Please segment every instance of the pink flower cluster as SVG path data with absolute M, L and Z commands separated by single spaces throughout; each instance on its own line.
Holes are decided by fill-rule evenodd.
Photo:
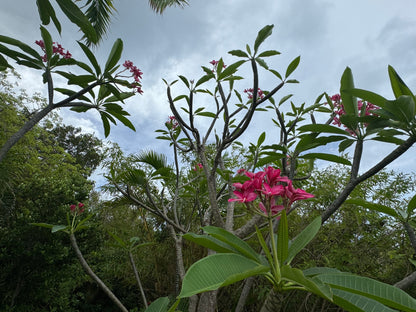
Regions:
M 179 125 L 179 124 L 176 119 L 175 116 L 169 116 L 168 122 L 167 120 L 165 124 L 169 129 L 171 129 L 175 130 Z
M 340 94 L 336 94 L 330 97 L 333 102 L 334 106 L 334 112 L 336 115 L 333 120 L 332 124 L 339 126 L 343 125 L 340 120 L 340 116 L 346 114 L 344 107 L 342 103 Z M 365 110 L 364 115 L 367 116 L 373 115 L 372 111 L 375 110 L 379 109 L 379 107 L 369 102 L 365 102 Z M 363 101 L 359 100 L 358 99 L 357 105 L 359 116 L 361 116 L 362 110 L 364 103 Z M 346 131 L 353 135 L 357 135 L 356 134 L 353 130 L 347 128 Z
M 203 169 L 203 165 L 200 163 L 199 163 L 195 165 L 194 170 L 195 171 L 199 171 L 197 170 Z
M 85 210 L 84 206 L 86 206 L 82 203 L 78 203 L 78 205 L 70 205 L 70 210 L 73 215 L 78 215 L 82 214 Z
M 54 42 L 53 43 L 53 54 L 58 54 L 62 56 L 63 58 L 68 59 L 72 57 L 72 54 L 68 51 L 65 52 L 64 48 L 59 44 Z M 43 40 L 38 40 L 34 42 L 40 46 L 45 53 L 43 57 L 42 58 L 43 62 L 47 62 L 47 57 L 46 52 L 45 45 Z
M 253 88 L 248 88 L 250 89 L 246 89 L 245 88 L 244 93 L 247 93 L 248 98 L 251 99 L 253 98 L 253 92 L 254 92 Z M 264 94 L 262 90 L 259 87 L 257 93 L 257 98 L 261 99 L 264 98 Z
M 213 60 L 210 62 L 209 63 L 213 65 L 213 70 L 212 70 L 213 72 L 216 71 L 218 63 L 219 63 L 219 61 Z M 223 64 L 223 68 L 226 68 L 226 66 L 227 65 Z
M 132 88 L 136 90 L 135 91 L 141 94 L 143 94 L 143 90 L 141 88 L 141 81 L 143 73 L 142 71 L 135 66 L 134 65 L 132 61 L 126 60 L 123 65 L 123 66 L 131 72 L 134 79 L 134 81 L 131 85 Z
M 295 189 L 290 179 L 280 175 L 281 171 L 270 166 L 261 171 L 256 173 L 252 173 L 242 169 L 237 172 L 242 173 L 251 178 L 243 183 L 234 183 L 233 185 L 235 189 L 233 192 L 236 198 L 231 198 L 227 201 L 231 202 L 235 201 L 243 203 L 249 208 L 254 208 L 254 211 L 265 216 L 275 216 L 284 209 L 288 210 L 293 202 L 314 197 L 315 196 L 301 189 Z M 257 199 L 259 199 L 258 208 L 252 202 Z

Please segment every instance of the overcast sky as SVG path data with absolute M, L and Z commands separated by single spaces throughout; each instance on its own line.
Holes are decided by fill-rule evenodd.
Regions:
M 246 43 L 252 45 L 259 30 L 266 25 L 275 24 L 273 33 L 264 44 L 264 48 L 279 50 L 282 54 L 268 60 L 270 66 L 284 73 L 291 60 L 300 55 L 301 62 L 293 77 L 301 83 L 283 88 L 276 100 L 292 92 L 294 104 L 312 104 L 318 95 L 325 91 L 331 94 L 338 93 L 340 77 L 346 66 L 351 67 L 357 87 L 377 92 L 388 98 L 392 98 L 386 66 L 392 65 L 412 90 L 416 91 L 416 5 L 414 0 L 350 0 L 346 1 L 298 0 L 190 0 L 190 5 L 184 8 L 170 8 L 161 16 L 153 12 L 145 0 L 114 1 L 118 11 L 114 16 L 107 38 L 94 52 L 103 65 L 116 37 L 124 41 L 122 60 L 132 60 L 143 72 L 143 96 L 137 96 L 128 102 L 126 109 L 138 131 L 133 132 L 121 125 L 113 127 L 109 139 L 118 143 L 126 153 L 132 153 L 151 148 L 168 153 L 166 141 L 155 140 L 155 130 L 161 127 L 170 114 L 166 96 L 166 90 L 162 78 L 172 82 L 179 74 L 197 80 L 203 73 L 200 66 L 210 66 L 208 62 L 223 57 L 226 65 L 236 60 L 226 53 L 234 49 L 244 49 Z M 0 13 L 0 33 L 31 44 L 40 38 L 38 14 L 34 0 L 3 1 Z M 60 112 L 65 122 L 95 133 L 100 138 L 104 138 L 101 121 L 98 114 L 75 114 L 66 109 Z M 54 40 L 60 43 L 78 59 L 86 61 L 74 41 L 81 37 L 70 24 L 64 23 L 62 37 L 54 34 Z M 246 140 L 255 140 L 261 132 L 266 131 L 270 140 L 277 132 L 270 121 L 270 114 L 259 113 Z M 18 69 L 23 76 L 23 87 L 31 92 L 38 91 L 45 93 L 39 73 Z M 369 166 L 393 146 L 370 144 L 365 149 L 364 169 Z M 390 168 L 409 170 L 416 170 L 416 164 L 413 147 L 401 160 L 395 162 Z M 268 75 L 260 77 L 261 89 L 270 90 L 279 82 Z M 250 86 L 250 78 L 241 82 L 241 91 Z M 173 88 L 174 96 L 182 90 Z M 244 76 L 250 72 L 242 69 Z

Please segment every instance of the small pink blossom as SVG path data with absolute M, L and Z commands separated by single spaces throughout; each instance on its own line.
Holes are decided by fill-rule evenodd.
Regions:
M 125 70 L 129 70 L 131 74 L 131 77 L 133 77 L 134 82 L 130 84 L 130 87 L 136 92 L 140 94 L 143 94 L 143 91 L 141 87 L 141 81 L 143 73 L 140 69 L 135 66 L 134 65 L 132 61 L 128 60 L 126 60 L 123 64 L 123 66 L 127 69 Z
M 178 121 L 176 120 L 175 116 L 169 116 L 168 121 L 166 121 L 165 125 L 169 128 L 173 130 L 175 130 L 179 125 Z
M 341 116 L 346 114 L 342 101 L 340 94 L 336 94 L 330 97 L 333 102 L 334 106 L 334 112 L 335 116 L 333 118 L 333 122 L 331 123 L 337 126 L 344 126 L 346 131 L 355 136 L 358 134 L 356 133 L 357 129 L 353 130 L 348 128 L 344 125 L 342 123 L 340 119 Z M 365 104 L 364 116 L 368 116 L 373 115 L 373 111 L 379 109 L 379 107 L 369 102 L 364 102 L 360 100 L 357 101 L 358 116 L 362 116 L 362 109 Z M 365 127 L 368 124 L 364 124 Z
M 195 164 L 194 171 L 197 171 L 203 169 L 203 165 L 201 163 L 198 163 L 196 166 Z
M 64 48 L 58 43 L 53 42 L 52 51 L 53 54 L 57 54 L 62 56 L 63 58 L 68 59 L 72 58 L 72 54 L 68 51 L 65 52 Z M 41 47 L 41 49 L 46 53 L 41 57 L 43 62 L 47 62 L 47 57 L 46 52 L 45 45 L 43 40 L 36 40 L 35 42 L 37 45 Z
M 78 205 L 73 205 L 75 204 L 70 205 L 70 208 L 71 214 L 75 215 L 79 215 L 83 213 L 85 210 L 84 206 L 85 206 L 82 202 L 78 203 Z
M 244 92 L 245 94 L 246 92 L 249 99 L 253 99 L 253 95 L 254 89 L 252 88 L 248 88 L 250 89 L 245 89 Z M 262 90 L 259 87 L 257 93 L 257 98 L 262 99 L 264 98 L 264 94 Z

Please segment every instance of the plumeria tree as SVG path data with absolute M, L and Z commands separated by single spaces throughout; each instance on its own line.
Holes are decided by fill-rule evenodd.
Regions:
M 389 66 L 390 80 L 397 99 L 390 101 L 371 92 L 354 88 L 351 71 L 348 67 L 341 78 L 341 95 L 332 97 L 325 95 L 326 103 L 320 103 L 324 95 L 320 96 L 312 107 L 290 105 L 293 111 L 284 113 L 281 106 L 291 96 L 283 98 L 277 105 L 272 96 L 280 89 L 286 80 L 269 92 L 258 88 L 257 63 L 281 78 L 278 72 L 268 68 L 262 57 L 275 55 L 277 51 L 267 51 L 256 56 L 259 45 L 271 32 L 272 26 L 267 26 L 259 32 L 254 47 L 254 57 L 250 51 L 235 50 L 230 53 L 239 57 L 248 58 L 252 64 L 254 80 L 253 88 L 246 89 L 251 106 L 240 104 L 237 111 L 230 111 L 228 106 L 236 77 L 234 73 L 244 60 L 225 67 L 222 60 L 212 62 L 214 69 L 204 68 L 206 75 L 196 82 L 188 81 L 184 76 L 178 76 L 190 91 L 189 95 L 171 96 L 171 84 L 168 84 L 168 99 L 175 118 L 175 129 L 180 128 L 184 137 L 173 136 L 167 131 L 162 131 L 162 138 L 172 140 L 176 147 L 185 151 L 194 151 L 201 163 L 207 183 L 211 217 L 203 228 L 205 234 L 184 234 L 185 238 L 217 252 L 192 264 L 185 276 L 179 298 L 184 298 L 203 292 L 212 291 L 252 276 L 264 276 L 272 285 L 272 294 L 294 289 L 311 292 L 348 310 L 358 310 L 369 311 L 373 309 L 390 311 L 390 308 L 411 311 L 416 307 L 416 301 L 398 288 L 370 279 L 328 268 L 310 268 L 302 271 L 291 266 L 291 261 L 310 241 L 317 233 L 321 225 L 337 211 L 358 184 L 371 177 L 401 155 L 414 144 L 414 96 L 393 69 Z M 288 215 L 296 208 L 297 200 L 311 198 L 312 194 L 292 186 L 294 181 L 307 179 L 308 175 L 299 177 L 298 163 L 302 160 L 321 159 L 351 166 L 351 176 L 345 187 L 324 212 L 294 238 L 289 241 L 288 230 Z M 268 108 L 277 113 L 275 123 L 281 128 L 281 141 L 261 148 L 265 133 L 251 149 L 254 169 L 269 164 L 280 168 L 266 167 L 264 171 L 242 171 L 248 180 L 233 183 L 232 175 L 226 175 L 220 165 L 225 148 L 233 144 L 249 125 L 255 109 L 264 101 L 270 101 Z M 398 144 L 397 148 L 367 171 L 359 175 L 359 168 L 363 151 L 363 141 L 369 139 Z M 205 144 L 209 136 L 201 134 L 195 126 L 197 115 L 214 119 L 208 128 L 209 134 L 221 113 L 224 123 L 222 135 L 215 135 L 216 150 L 211 160 L 205 152 Z M 235 202 L 244 204 L 254 215 L 241 229 L 234 229 L 230 209 Z M 264 217 L 268 220 L 266 238 L 259 227 L 256 232 L 262 252 L 258 254 L 241 238 L 258 226 Z M 234 194 L 226 208 L 220 208 L 218 199 L 217 174 L 227 177 L 229 195 Z M 327 153 L 314 152 L 316 148 L 334 142 L 338 142 L 340 153 L 355 145 L 352 162 L 344 157 Z M 195 107 L 195 94 L 201 92 L 215 97 L 216 110 L 206 113 L 205 108 Z M 199 86 L 212 78 L 216 79 L 215 91 L 201 90 Z M 329 113 L 327 124 L 316 124 L 314 116 L 318 112 Z M 295 59 L 286 70 L 286 79 L 298 65 L 300 59 Z M 180 113 L 175 102 L 184 99 L 186 104 L 182 109 L 187 117 Z M 271 295 L 264 305 L 262 311 L 273 310 Z M 241 121 L 231 118 L 244 109 L 248 111 Z M 230 81 L 229 93 L 223 92 L 222 79 Z M 301 123 L 310 115 L 310 124 Z M 402 139 L 403 135 L 410 136 L 406 141 Z M 241 100 L 240 94 L 236 90 L 235 95 Z M 238 174 L 234 181 L 242 178 Z M 364 101 L 356 101 L 359 96 Z M 231 130 L 235 122 L 235 129 Z
M 0 149 L 0 163 L 4 158 L 8 151 L 29 131 L 48 114 L 54 110 L 67 107 L 74 111 L 81 113 L 93 109 L 98 111 L 103 122 L 106 137 L 110 132 L 110 122 L 116 124 L 117 119 L 130 129 L 135 130 L 134 126 L 127 117 L 129 113 L 124 110 L 120 103 L 137 93 L 142 94 L 141 84 L 142 72 L 130 61 L 124 62 L 123 66 L 118 65 L 123 49 L 123 42 L 118 38 L 114 44 L 103 69 L 99 65 L 92 51 L 83 43 L 78 43 L 88 60 L 89 64 L 76 60 L 69 51 L 65 50 L 60 44 L 54 42 L 47 29 L 42 26 L 40 28 L 42 40 L 37 40 L 36 44 L 40 47 L 40 52 L 20 41 L 6 36 L 0 36 L 0 69 L 14 68 L 5 58 L 13 59 L 17 64 L 41 71 L 43 80 L 46 85 L 48 97 L 46 106 L 34 111 L 30 119 L 24 124 L 20 130 L 12 134 L 6 142 Z M 54 86 L 54 74 L 66 78 L 68 85 L 74 85 L 74 90 Z M 67 66 L 75 67 L 76 71 L 80 70 L 86 74 L 75 74 L 67 71 Z

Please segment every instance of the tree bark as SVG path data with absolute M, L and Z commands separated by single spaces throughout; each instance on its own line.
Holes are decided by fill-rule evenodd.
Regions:
M 76 239 L 74 233 L 70 233 L 70 238 L 71 244 L 74 249 L 77 256 L 81 264 L 81 265 L 85 271 L 98 285 L 111 300 L 119 307 L 121 311 L 125 312 L 129 312 L 128 310 L 119 300 L 114 294 L 105 284 L 92 270 L 84 258 L 77 244 Z
M 148 307 L 147 301 L 142 284 L 137 270 L 133 256 L 131 252 L 129 250 L 129 256 L 130 262 L 132 266 L 137 283 L 141 293 L 142 299 L 146 308 Z

